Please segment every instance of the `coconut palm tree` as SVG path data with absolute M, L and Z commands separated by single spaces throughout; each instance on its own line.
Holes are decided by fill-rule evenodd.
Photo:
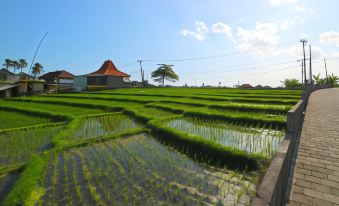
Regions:
M 174 72 L 172 68 L 170 68 L 174 65 L 159 64 L 162 66 L 158 67 L 155 71 L 153 71 L 151 75 L 154 80 L 154 81 L 158 82 L 163 86 L 164 86 L 165 80 L 173 82 L 178 81 L 179 79 L 178 75 Z
M 28 64 L 26 60 L 24 59 L 19 59 L 18 61 L 18 65 L 20 69 L 20 73 L 22 73 L 23 68 L 26 68 Z
M 5 59 L 5 63 L 2 65 L 5 66 L 7 70 L 9 70 L 10 66 L 11 68 L 12 60 L 10 59 Z
M 32 68 L 32 72 L 30 73 L 34 75 L 34 79 L 36 79 L 36 76 L 41 73 L 41 72 L 43 68 L 43 66 L 39 63 L 35 63 L 33 67 Z
M 11 67 L 13 67 L 13 73 L 15 74 L 16 69 L 20 68 L 19 67 L 19 62 L 17 61 L 12 61 L 11 63 Z

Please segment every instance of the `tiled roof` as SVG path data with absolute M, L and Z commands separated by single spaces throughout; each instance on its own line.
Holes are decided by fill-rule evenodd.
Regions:
M 118 70 L 111 60 L 106 60 L 108 61 L 105 61 L 103 65 L 102 65 L 100 69 L 94 72 L 89 74 L 89 76 L 104 75 L 109 75 L 121 77 L 127 77 L 131 76 L 127 74 Z
M 11 75 L 13 75 L 15 74 L 6 69 L 0 69 L 0 71 L 7 73 Z
M 57 79 L 55 78 L 61 79 L 59 78 L 64 79 L 73 79 L 74 77 L 74 75 L 64 70 L 59 70 L 61 71 L 49 72 L 41 76 L 39 79 Z
M 249 84 L 243 84 L 238 88 L 252 88 L 254 87 Z

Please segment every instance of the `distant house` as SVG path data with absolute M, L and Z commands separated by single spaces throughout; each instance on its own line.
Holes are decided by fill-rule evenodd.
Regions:
M 59 84 L 64 85 L 73 86 L 74 80 L 74 75 L 64 70 L 58 70 L 60 71 L 49 72 L 39 77 L 39 79 L 42 79 L 46 81 L 46 83 L 51 84 Z
M 143 83 L 138 81 L 132 81 L 131 83 L 131 87 L 143 87 Z
M 60 71 L 49 72 L 39 77 L 40 80 L 44 80 L 46 82 L 45 89 L 49 91 L 49 92 L 68 91 L 73 91 L 74 81 L 74 75 L 64 70 L 58 70 Z
M 45 89 L 44 90 L 45 81 L 43 80 L 21 80 L 17 82 L 16 81 L 16 85 L 18 85 L 18 91 L 19 95 L 28 94 L 39 94 L 43 93 Z
M 106 60 L 103 65 L 96 71 L 87 75 L 87 89 L 91 90 L 92 89 L 104 89 L 117 88 L 130 87 L 130 78 L 129 80 L 130 75 L 118 70 L 111 60 Z
M 0 72 L 0 81 L 3 82 L 14 82 L 19 80 L 19 76 L 5 69 L 1 69 Z
M 253 86 L 249 84 L 243 84 L 239 86 L 239 88 L 244 89 L 253 88 Z
M 18 73 L 19 78 L 20 76 L 20 80 L 34 80 L 34 76 L 28 74 L 24 72 L 20 72 L 21 73 Z
M 7 98 L 9 97 L 18 96 L 18 85 L 14 84 L 0 84 L 0 98 Z
M 19 80 L 21 81 L 17 81 L 14 83 L 0 84 L 0 98 L 16 97 L 17 96 L 23 95 L 40 94 L 44 92 L 44 87 L 45 81 L 39 80 Z

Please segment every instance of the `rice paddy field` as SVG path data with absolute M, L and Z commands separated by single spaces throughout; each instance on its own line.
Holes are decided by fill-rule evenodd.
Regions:
M 55 94 L 5 99 L 0 101 L 0 205 L 249 205 L 264 172 L 285 136 L 286 116 L 288 110 L 300 100 L 301 90 L 254 90 L 186 88 L 130 88 L 79 93 Z

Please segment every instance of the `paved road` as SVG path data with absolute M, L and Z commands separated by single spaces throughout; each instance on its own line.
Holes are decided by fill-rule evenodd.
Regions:
M 311 94 L 307 108 L 298 151 L 289 205 L 300 205 L 339 206 L 339 88 L 318 90 Z

